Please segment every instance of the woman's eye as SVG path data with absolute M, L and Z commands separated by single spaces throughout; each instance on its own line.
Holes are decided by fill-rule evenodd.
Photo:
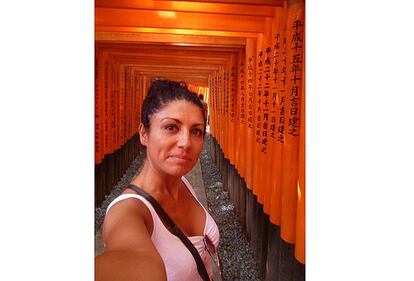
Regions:
M 174 125 L 171 124 L 167 125 L 163 128 L 166 130 L 172 132 L 173 132 L 178 128 Z
M 203 131 L 202 130 L 197 128 L 198 129 L 193 129 L 193 135 L 198 136 L 199 136 L 203 135 Z

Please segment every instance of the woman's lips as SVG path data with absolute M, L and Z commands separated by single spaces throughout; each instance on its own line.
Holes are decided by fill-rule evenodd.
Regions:
M 172 155 L 168 157 L 171 158 L 175 161 L 180 162 L 190 162 L 191 160 L 192 159 L 187 156 L 183 155 Z

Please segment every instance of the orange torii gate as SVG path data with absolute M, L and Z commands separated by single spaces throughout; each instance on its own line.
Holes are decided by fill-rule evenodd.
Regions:
M 140 106 L 152 79 L 161 78 L 185 81 L 194 92 L 203 94 L 208 105 L 210 115 L 211 151 L 223 174 L 223 180 L 260 266 L 262 276 L 269 280 L 303 280 L 305 267 L 305 55 L 305 4 L 303 0 L 221 1 L 133 1 L 97 0 L 95 30 L 96 49 L 95 71 L 95 167 L 96 175 L 95 204 L 99 205 L 141 149 L 137 133 L 140 120 Z M 282 272 L 280 268 L 291 269 Z

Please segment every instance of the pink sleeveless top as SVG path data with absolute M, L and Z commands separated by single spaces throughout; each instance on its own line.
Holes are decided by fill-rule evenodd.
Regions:
M 135 194 L 121 194 L 109 204 L 106 213 L 117 202 L 130 198 L 135 198 L 142 201 L 150 211 L 153 221 L 153 230 L 151 238 L 163 261 L 166 269 L 167 277 L 167 281 L 189 281 L 202 280 L 197 270 L 196 263 L 193 256 L 179 238 L 169 232 L 162 222 L 152 205 L 142 196 Z M 207 235 L 213 243 L 217 249 L 219 242 L 219 233 L 218 228 L 215 222 L 196 197 L 192 187 L 186 178 L 182 177 L 182 181 L 184 182 L 188 189 L 204 210 L 206 217 L 203 235 Z M 190 236 L 188 238 L 199 252 L 209 274 L 211 280 L 212 274 L 212 269 L 211 260 L 208 252 L 204 245 L 203 236 Z

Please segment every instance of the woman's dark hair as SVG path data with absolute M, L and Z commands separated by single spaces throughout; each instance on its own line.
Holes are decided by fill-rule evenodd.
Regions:
M 189 90 L 184 82 L 179 82 L 168 80 L 154 80 L 151 85 L 148 91 L 148 94 L 145 98 L 142 105 L 141 116 L 141 121 L 145 129 L 149 131 L 150 125 L 150 119 L 151 115 L 157 112 L 167 105 L 172 101 L 185 100 L 192 103 L 200 108 L 201 111 L 204 118 L 204 122 L 206 122 L 206 117 L 204 114 L 204 108 L 203 104 L 197 95 L 197 94 Z

